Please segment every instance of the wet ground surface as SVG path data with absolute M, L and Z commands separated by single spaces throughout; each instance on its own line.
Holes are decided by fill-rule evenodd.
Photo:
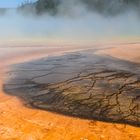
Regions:
M 99 55 L 95 55 L 94 53 L 84 52 L 79 52 L 55 57 L 44 58 L 39 60 L 13 65 L 9 72 L 7 74 L 8 79 L 6 80 L 3 88 L 7 93 L 11 95 L 15 95 L 21 98 L 28 107 L 37 108 L 54 112 L 58 113 L 82 118 L 89 119 L 113 122 L 124 123 L 133 125 L 140 126 L 140 64 L 133 63 L 126 61 L 107 56 Z

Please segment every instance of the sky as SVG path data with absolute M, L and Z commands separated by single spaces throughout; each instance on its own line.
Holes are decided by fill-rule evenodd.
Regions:
M 0 0 L 0 8 L 14 8 L 18 6 L 22 3 L 26 1 L 37 1 L 35 0 Z

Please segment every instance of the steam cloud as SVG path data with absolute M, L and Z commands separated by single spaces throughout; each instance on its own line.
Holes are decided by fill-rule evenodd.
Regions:
M 136 10 L 134 5 L 130 5 L 124 8 L 126 10 L 120 10 L 120 7 L 124 6 L 124 4 L 119 5 L 118 1 L 120 0 L 115 0 L 106 7 L 104 2 L 101 8 L 102 11 L 98 10 L 93 4 L 89 4 L 94 1 L 88 0 L 88 5 L 81 0 L 75 1 L 77 0 L 70 0 L 72 1 L 65 0 L 61 0 L 61 4 L 57 5 L 57 14 L 53 15 L 48 12 L 43 13 L 38 15 L 34 14 L 35 8 L 36 7 L 29 5 L 23 8 L 27 12 L 22 12 L 16 9 L 9 9 L 5 14 L 1 15 L 0 20 L 0 38 L 1 42 L 7 41 L 26 40 L 40 40 L 63 41 L 75 43 L 81 42 L 85 44 L 92 42 L 94 43 L 98 41 L 107 40 L 111 41 L 111 40 L 116 39 L 127 38 L 125 39 L 132 38 L 136 38 L 140 39 L 140 32 L 139 28 L 140 22 L 139 14 Z M 103 1 L 107 3 L 107 0 Z

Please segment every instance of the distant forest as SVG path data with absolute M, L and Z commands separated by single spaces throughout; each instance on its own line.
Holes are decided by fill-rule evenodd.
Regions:
M 4 8 L 0 8 L 0 16 L 2 15 L 6 15 L 4 14 L 8 11 Z
M 25 12 L 33 12 L 37 14 L 48 13 L 54 15 L 58 13 L 59 11 L 59 6 L 61 5 L 65 6 L 68 5 L 71 9 L 74 6 L 78 6 L 78 4 L 81 5 L 85 6 L 88 10 L 92 12 L 92 11 L 97 12 L 102 14 L 111 15 L 115 15 L 131 9 L 131 10 L 138 11 L 136 12 L 140 13 L 140 0 L 39 0 L 37 1 L 32 3 L 27 1 L 21 5 L 18 9 Z

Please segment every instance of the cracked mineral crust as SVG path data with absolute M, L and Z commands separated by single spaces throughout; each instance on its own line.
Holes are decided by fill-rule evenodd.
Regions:
M 140 126 L 140 64 L 130 62 L 113 58 L 109 56 L 104 56 L 92 54 L 85 52 L 77 52 L 79 53 L 68 54 L 60 56 L 55 57 L 45 58 L 38 60 L 20 64 L 14 65 L 7 74 L 7 79 L 3 87 L 6 92 L 11 95 L 15 95 L 21 98 L 27 106 L 41 109 L 72 116 L 89 119 L 113 122 L 124 123 L 133 125 Z

